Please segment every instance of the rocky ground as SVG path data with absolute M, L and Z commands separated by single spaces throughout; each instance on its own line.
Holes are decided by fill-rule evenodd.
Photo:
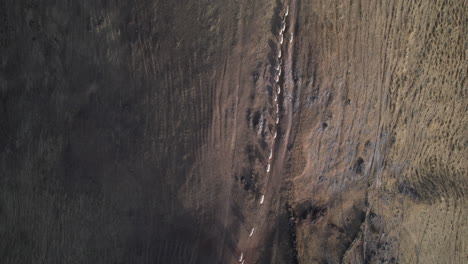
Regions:
M 468 259 L 467 199 L 468 185 L 468 131 L 467 68 L 468 4 L 464 1 L 410 1 L 260 0 L 216 1 L 210 0 L 56 1 L 3 0 L 0 7 L 0 263 L 422 263 L 466 263 Z

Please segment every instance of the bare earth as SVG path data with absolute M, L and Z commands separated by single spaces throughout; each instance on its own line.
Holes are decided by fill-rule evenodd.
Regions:
M 430 0 L 409 1 L 261 0 L 161 0 L 103 1 L 0 0 L 0 263 L 243 263 L 331 264 L 336 263 L 468 263 L 468 83 L 468 2 L 461 0 L 446 1 Z

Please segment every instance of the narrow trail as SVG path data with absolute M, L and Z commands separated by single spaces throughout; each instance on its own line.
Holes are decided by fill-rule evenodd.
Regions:
M 281 187 L 284 182 L 283 171 L 285 164 L 292 124 L 293 104 L 292 106 L 293 92 L 293 69 L 292 56 L 294 28 L 292 25 L 295 20 L 294 13 L 295 3 L 283 3 L 283 7 L 280 11 L 281 24 L 275 36 L 277 46 L 276 57 L 276 65 L 271 65 L 275 70 L 274 76 L 272 76 L 274 87 L 268 108 L 273 109 L 271 119 L 274 120 L 273 140 L 269 144 L 269 156 L 263 173 L 264 181 L 264 187 L 260 190 L 261 194 L 257 204 L 257 214 L 252 220 L 250 233 L 242 235 L 238 244 L 240 254 L 236 261 L 243 264 L 248 263 L 256 263 L 264 249 L 264 243 L 271 243 L 267 239 L 266 235 L 269 228 L 278 228 L 273 225 L 265 224 L 272 220 L 270 216 L 275 215 L 281 210 L 280 195 L 280 191 Z M 278 232 L 274 232 L 276 233 L 274 244 L 278 245 Z M 273 248 L 273 259 L 276 252 Z

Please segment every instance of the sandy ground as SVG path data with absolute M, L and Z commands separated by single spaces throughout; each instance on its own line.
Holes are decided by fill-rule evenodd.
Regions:
M 280 263 L 466 263 L 468 250 L 467 209 L 468 172 L 467 39 L 468 5 L 463 1 L 321 1 L 265 1 L 163 0 L 101 1 L 0 1 L 0 263 Z

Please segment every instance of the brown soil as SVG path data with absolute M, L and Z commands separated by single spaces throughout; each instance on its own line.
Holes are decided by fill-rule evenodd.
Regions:
M 467 211 L 468 171 L 468 133 L 467 66 L 468 6 L 466 1 L 418 1 L 252 0 L 224 1 L 202 0 L 169 1 L 165 0 L 101 1 L 3 0 L 0 7 L 0 263 L 238 263 L 241 253 L 246 263 L 467 263 L 468 246 Z M 283 45 L 278 36 L 285 21 Z M 282 72 L 276 84 L 277 65 Z

